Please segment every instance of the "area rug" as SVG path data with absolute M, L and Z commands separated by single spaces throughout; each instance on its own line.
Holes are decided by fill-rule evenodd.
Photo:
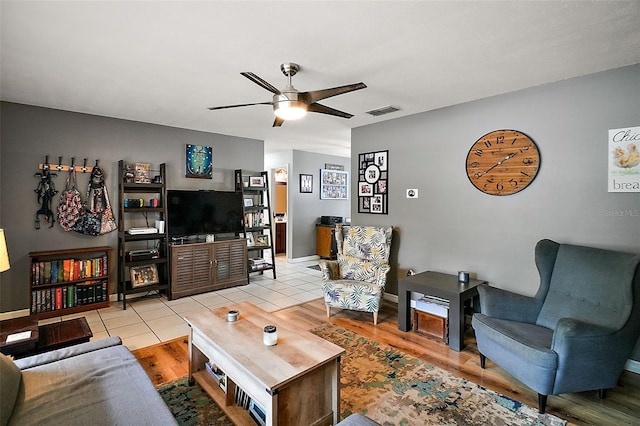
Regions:
M 538 410 L 480 386 L 390 347 L 329 323 L 311 331 L 315 334 L 346 349 L 346 355 L 342 357 L 341 378 L 341 419 L 357 411 L 384 425 L 536 425 L 566 425 L 565 421 L 549 414 L 539 414 Z
M 234 423 L 226 416 L 222 410 L 207 394 L 199 385 L 188 386 L 188 376 L 182 378 L 157 386 L 158 391 L 176 419 L 179 425 L 184 426 L 210 425 L 213 426 L 234 426 Z
M 321 270 L 319 265 L 310 265 L 312 266 L 307 266 L 307 268 L 312 269 L 319 271 Z
M 346 352 L 341 361 L 341 420 L 357 411 L 368 416 L 384 426 L 443 425 L 566 425 L 565 421 L 549 414 L 539 414 L 537 409 L 487 389 L 383 344 L 329 323 L 312 330 L 313 333 L 344 348 Z M 186 377 L 158 386 L 159 392 L 180 424 L 186 426 L 205 425 L 230 426 L 234 424 L 197 384 L 189 387 Z

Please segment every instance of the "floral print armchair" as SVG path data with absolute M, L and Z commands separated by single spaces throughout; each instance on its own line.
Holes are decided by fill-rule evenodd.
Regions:
M 337 246 L 337 261 L 319 260 L 323 281 L 323 289 L 328 318 L 332 307 L 373 313 L 374 324 L 377 324 L 378 312 L 386 282 L 386 276 L 390 269 L 389 260 L 393 227 L 350 226 L 336 225 L 335 235 Z

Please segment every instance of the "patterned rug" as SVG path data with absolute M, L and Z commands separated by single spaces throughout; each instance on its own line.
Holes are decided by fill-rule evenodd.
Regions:
M 346 349 L 346 355 L 341 358 L 341 419 L 355 412 L 363 413 L 385 426 L 400 425 L 406 426 L 427 424 L 436 425 L 566 425 L 565 421 L 549 414 L 540 415 L 536 409 L 487 389 L 383 344 L 330 324 L 311 330 L 315 334 Z M 234 425 L 198 385 L 188 387 L 187 378 L 183 378 L 159 386 L 158 390 L 181 426 L 210 425 L 229 426 Z
M 315 329 L 313 333 L 344 348 L 347 354 L 342 358 L 341 379 L 341 419 L 354 412 L 360 412 L 384 425 L 536 425 L 566 425 L 565 421 L 549 414 L 539 414 L 537 408 L 533 408 L 480 386 L 390 347 L 329 323 Z
M 234 423 L 226 416 L 222 410 L 206 393 L 199 385 L 189 386 L 187 375 L 179 379 L 157 386 L 158 391 L 176 419 L 179 425 L 184 426 L 210 425 L 223 426 L 234 426 Z

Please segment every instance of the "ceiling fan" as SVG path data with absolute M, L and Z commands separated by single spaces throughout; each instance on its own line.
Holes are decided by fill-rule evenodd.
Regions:
M 363 82 L 321 90 L 305 92 L 300 92 L 294 88 L 291 82 L 292 77 L 300 70 L 299 65 L 294 63 L 283 63 L 280 68 L 284 75 L 288 77 L 288 84 L 284 90 L 280 90 L 253 73 L 249 72 L 241 72 L 242 75 L 260 86 L 274 94 L 271 102 L 263 102 L 212 107 L 208 108 L 210 110 L 217 110 L 256 105 L 272 105 L 276 116 L 272 127 L 281 127 L 285 120 L 292 120 L 301 118 L 308 112 L 313 112 L 326 114 L 349 119 L 354 115 L 318 103 L 318 101 L 331 97 L 368 87 Z

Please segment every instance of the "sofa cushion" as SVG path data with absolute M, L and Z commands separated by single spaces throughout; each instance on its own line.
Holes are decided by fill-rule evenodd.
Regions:
M 21 371 L 15 364 L 11 358 L 3 354 L 0 354 L 0 425 L 5 426 L 11 417 L 20 387 L 21 377 Z
M 337 261 L 327 260 L 321 260 L 318 262 L 320 269 L 323 281 L 340 279 L 340 273 L 339 264 Z
M 367 417 L 359 413 L 354 413 L 349 416 L 341 422 L 336 425 L 338 426 L 380 426 L 380 424 Z
M 22 371 L 22 384 L 12 417 L 12 424 L 30 425 L 40 424 L 89 425 L 94 426 L 122 424 L 134 424 L 163 425 L 176 424 L 175 419 L 158 393 L 144 370 L 130 351 L 121 344 L 87 352 L 80 350 L 75 351 L 71 357 L 34 365 Z M 77 346 L 93 348 L 93 342 Z

